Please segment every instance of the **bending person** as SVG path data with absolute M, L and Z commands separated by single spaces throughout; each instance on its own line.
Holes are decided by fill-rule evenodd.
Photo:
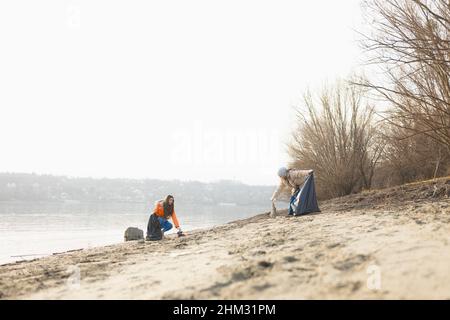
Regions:
M 161 226 L 163 235 L 165 231 L 166 232 L 172 229 L 172 223 L 169 222 L 169 219 L 171 219 L 178 231 L 179 236 L 183 235 L 181 230 L 180 225 L 175 212 L 174 205 L 174 198 L 172 195 L 168 195 L 164 200 L 160 200 L 155 203 L 155 207 L 153 213 L 157 216 Z
M 308 175 L 312 174 L 313 170 L 288 169 L 283 167 L 278 170 L 278 176 L 280 177 L 280 181 L 278 186 L 271 198 L 272 204 L 271 215 L 272 217 L 276 216 L 276 201 L 281 199 L 284 196 L 290 193 L 291 198 L 291 202 L 298 190 L 303 184 Z

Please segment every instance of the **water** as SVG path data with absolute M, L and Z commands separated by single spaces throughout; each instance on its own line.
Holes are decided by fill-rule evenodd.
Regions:
M 30 202 L 24 203 L 16 202 L 4 203 L 0 202 L 0 264 L 49 255 L 56 252 L 113 244 L 122 242 L 125 229 L 130 226 L 137 227 L 145 231 L 151 209 L 148 205 L 137 203 L 38 203 Z M 267 211 L 270 206 L 248 206 L 218 205 L 202 206 L 186 205 L 178 203 L 176 207 L 177 216 L 184 231 L 211 227 L 239 219 L 246 218 Z

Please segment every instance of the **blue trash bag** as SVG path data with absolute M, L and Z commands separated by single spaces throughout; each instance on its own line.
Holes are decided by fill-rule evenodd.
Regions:
M 289 214 L 296 216 L 303 215 L 316 212 L 321 212 L 318 205 L 317 198 L 315 188 L 314 175 L 310 174 L 306 179 L 303 185 L 291 198 L 289 209 Z

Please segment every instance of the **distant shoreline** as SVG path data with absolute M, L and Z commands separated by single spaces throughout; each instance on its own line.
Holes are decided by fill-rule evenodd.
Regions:
M 45 175 L 10 173 L 0 173 L 0 201 L 48 201 L 91 202 L 142 203 L 153 203 L 169 194 L 174 195 L 176 202 L 209 204 L 226 203 L 235 203 L 241 205 L 257 205 L 269 199 L 275 189 L 275 185 L 250 185 L 230 180 L 221 180 L 214 182 L 183 181 L 177 180 L 139 179 L 133 179 L 107 178 L 103 179 Z

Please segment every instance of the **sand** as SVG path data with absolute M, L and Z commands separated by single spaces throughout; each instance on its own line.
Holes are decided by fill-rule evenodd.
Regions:
M 412 185 L 351 196 L 321 203 L 322 213 L 298 217 L 288 217 L 285 211 L 275 218 L 270 218 L 268 212 L 249 219 L 234 222 L 206 230 L 195 231 L 182 238 L 170 236 L 159 242 L 133 242 L 66 253 L 34 260 L 0 266 L 0 298 L 5 299 L 240 299 L 450 299 L 450 219 L 449 180 L 441 180 L 436 188 L 436 183 Z

